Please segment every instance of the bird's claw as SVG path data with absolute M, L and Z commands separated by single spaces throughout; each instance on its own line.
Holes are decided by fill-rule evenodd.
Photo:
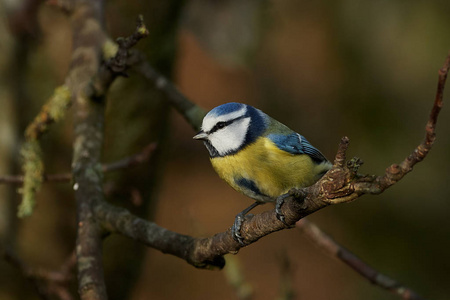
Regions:
M 278 197 L 276 201 L 276 203 L 275 210 L 277 219 L 287 226 L 290 226 L 286 223 L 285 218 L 285 217 L 281 210 L 281 208 L 284 203 L 286 197 L 289 197 L 285 195 L 281 195 L 283 196 Z
M 243 238 L 240 233 L 242 224 L 244 220 L 245 215 L 241 214 L 237 214 L 233 225 L 231 228 L 231 234 L 234 240 L 238 242 L 241 246 L 245 245 L 243 241 Z
M 234 240 L 236 240 L 241 246 L 245 246 L 245 243 L 242 241 L 244 240 L 240 233 L 241 231 L 241 227 L 247 213 L 257 206 L 261 204 L 262 203 L 257 201 L 248 207 L 238 214 L 237 214 L 233 225 L 231 228 L 231 234 Z

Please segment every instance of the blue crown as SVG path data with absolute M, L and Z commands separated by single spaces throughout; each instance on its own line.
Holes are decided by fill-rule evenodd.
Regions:
M 209 112 L 208 114 L 214 115 L 217 116 L 223 115 L 240 110 L 241 109 L 246 106 L 248 106 L 246 104 L 231 102 L 216 107 Z

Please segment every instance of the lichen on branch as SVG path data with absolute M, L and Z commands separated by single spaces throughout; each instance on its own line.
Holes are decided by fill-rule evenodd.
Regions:
M 43 181 L 44 165 L 42 159 L 42 151 L 38 140 L 31 140 L 25 142 L 21 149 L 20 153 L 23 161 L 22 164 L 22 168 L 24 175 L 23 187 L 18 190 L 22 195 L 22 200 L 18 208 L 17 216 L 21 218 L 32 214 L 35 203 L 35 195 L 41 186 Z
M 31 215 L 33 211 L 36 202 L 35 198 L 37 192 L 40 188 L 44 179 L 44 165 L 42 159 L 42 151 L 40 146 L 39 139 L 43 134 L 47 132 L 50 125 L 63 119 L 64 116 L 71 102 L 71 93 L 66 84 L 56 88 L 48 102 L 44 105 L 39 113 L 26 129 L 25 134 L 26 140 L 20 151 L 22 162 L 22 170 L 24 175 L 23 180 L 23 186 L 19 191 L 22 195 L 22 201 L 18 209 L 18 217 L 25 217 Z

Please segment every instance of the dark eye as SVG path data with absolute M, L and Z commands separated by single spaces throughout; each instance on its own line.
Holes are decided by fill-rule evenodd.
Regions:
M 218 122 L 216 125 L 217 129 L 221 129 L 225 127 L 226 125 L 226 123 L 224 122 Z

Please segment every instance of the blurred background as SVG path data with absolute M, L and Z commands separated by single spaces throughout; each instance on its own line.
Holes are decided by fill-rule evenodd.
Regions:
M 450 2 L 441 0 L 419 1 L 328 1 L 262 0 L 121 1 L 113 0 L 106 3 L 107 32 L 113 39 L 133 32 L 137 15 L 143 14 L 150 36 L 138 44 L 154 67 L 172 80 L 187 97 L 207 110 L 229 101 L 245 102 L 257 107 L 302 134 L 330 159 L 334 157 L 340 138 L 345 135 L 352 140 L 348 155 L 363 158 L 362 173 L 381 175 L 389 164 L 403 160 L 424 137 L 424 127 L 434 100 L 438 72 L 450 48 Z M 158 150 L 148 164 L 105 176 L 105 187 L 108 200 L 173 231 L 196 236 L 210 236 L 231 226 L 235 216 L 252 201 L 237 193 L 217 176 L 210 165 L 206 148 L 192 137 L 195 133 L 150 84 L 137 74 L 130 72 L 130 78 L 116 80 L 109 93 L 104 154 L 104 162 L 112 162 L 134 153 L 153 141 L 158 141 Z M 449 199 L 450 139 L 450 85 L 446 87 L 444 107 L 437 126 L 437 142 L 428 157 L 400 182 L 379 196 L 365 196 L 352 203 L 326 208 L 308 218 L 379 271 L 403 283 L 428 299 L 445 299 L 449 292 L 450 203 Z M 67 16 L 56 8 L 36 1 L 0 1 L 0 175 L 20 173 L 18 151 L 23 140 L 23 131 L 58 85 L 63 83 L 69 67 L 71 51 L 71 30 Z M 269 235 L 232 257 L 252 292 L 252 299 L 284 299 L 280 290 L 288 281 L 296 299 L 399 299 L 373 285 L 342 263 L 324 254 L 299 231 L 292 229 Z M 142 246 L 121 236 L 111 236 L 104 241 L 104 259 L 108 293 L 111 299 L 239 299 L 225 271 L 198 270 L 179 259 Z M 38 204 L 32 217 L 18 220 L 15 216 L 20 197 L 17 186 L 0 185 L 0 239 L 30 267 L 57 270 L 74 249 L 76 225 L 75 204 L 70 184 L 44 184 L 38 195 Z M 65 121 L 55 125 L 42 139 L 47 173 L 70 172 L 72 134 L 71 111 Z M 31 285 L 16 268 L 0 259 L 0 299 L 39 299 Z M 272 209 L 269 203 L 256 211 Z M 74 282 L 70 288 L 76 296 L 76 286 Z

